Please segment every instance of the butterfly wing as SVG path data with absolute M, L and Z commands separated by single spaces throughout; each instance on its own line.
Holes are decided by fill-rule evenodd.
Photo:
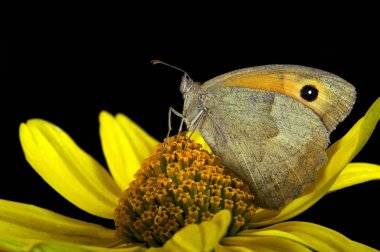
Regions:
M 259 205 L 268 208 L 280 208 L 289 200 L 298 196 L 306 185 L 314 181 L 317 172 L 327 161 L 325 150 L 328 144 L 330 132 L 334 130 L 337 124 L 344 119 L 351 110 L 356 97 L 354 86 L 337 76 L 317 69 L 292 65 L 269 65 L 237 70 L 214 78 L 184 95 L 186 121 L 188 125 L 203 110 L 201 121 L 195 125 L 211 148 L 217 155 L 221 156 L 224 164 L 241 178 L 247 181 L 255 194 Z M 314 88 L 320 93 L 312 99 L 306 99 L 301 90 L 306 85 Z
M 319 117 L 304 105 L 285 95 L 269 91 L 258 90 L 254 92 L 249 88 L 231 87 L 224 87 L 207 94 L 204 103 L 206 113 L 198 129 L 215 154 L 222 156 L 222 163 L 250 185 L 259 205 L 266 208 L 278 208 L 282 206 L 289 200 L 294 198 L 300 194 L 305 186 L 313 181 L 319 168 L 325 164 L 327 159 L 324 151 L 328 143 L 328 135 Z

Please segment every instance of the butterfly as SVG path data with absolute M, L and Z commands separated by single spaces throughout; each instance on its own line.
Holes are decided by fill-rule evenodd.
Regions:
M 354 86 L 340 77 L 325 71 L 308 67 L 295 65 L 266 65 L 236 70 L 216 77 L 201 84 L 192 80 L 187 73 L 180 69 L 184 74 L 181 81 L 180 90 L 184 99 L 183 113 L 174 112 L 182 118 L 191 132 L 198 130 L 214 153 L 221 157 L 222 164 L 247 183 L 255 196 L 256 203 L 262 208 L 279 209 L 302 193 L 304 189 L 315 181 L 319 169 L 327 164 L 326 148 L 328 147 L 330 134 L 336 127 L 350 112 L 356 99 L 356 92 Z M 168 64 L 160 61 L 156 61 L 152 63 Z

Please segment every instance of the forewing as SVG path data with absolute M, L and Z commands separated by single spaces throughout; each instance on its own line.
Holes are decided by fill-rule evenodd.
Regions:
M 236 87 L 243 87 L 255 90 L 266 90 L 284 94 L 296 100 L 312 110 L 317 114 L 329 132 L 333 131 L 339 122 L 345 118 L 351 110 L 356 98 L 356 92 L 354 87 L 348 82 L 336 75 L 317 69 L 302 66 L 292 65 L 268 65 L 241 69 L 224 74 L 210 80 L 203 84 L 202 87 L 206 92 L 211 93 L 223 86 Z M 301 90 L 306 85 L 312 86 L 318 90 L 318 96 L 316 100 L 310 101 L 302 97 Z

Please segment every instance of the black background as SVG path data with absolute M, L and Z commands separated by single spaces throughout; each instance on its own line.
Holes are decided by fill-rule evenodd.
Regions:
M 33 170 L 24 159 L 18 137 L 19 124 L 31 118 L 42 118 L 54 123 L 69 133 L 81 147 L 105 165 L 98 133 L 98 114 L 102 109 L 112 113 L 123 112 L 161 141 L 167 133 L 167 114 L 169 105 L 181 111 L 182 99 L 179 90 L 180 72 L 161 66 L 152 66 L 149 62 L 153 59 L 160 59 L 186 70 L 194 80 L 203 82 L 222 73 L 245 67 L 268 64 L 298 64 L 322 69 L 337 74 L 350 82 L 357 88 L 358 98 L 352 112 L 331 136 L 332 143 L 340 138 L 365 112 L 379 95 L 378 65 L 378 41 L 372 32 L 366 32 L 361 29 L 353 30 L 351 24 L 342 23 L 330 29 L 302 29 L 296 24 L 285 26 L 280 23 L 269 29 L 261 29 L 261 23 L 256 23 L 240 29 L 238 25 L 208 23 L 208 25 L 175 27 L 176 19 L 168 19 L 166 23 L 157 16 L 144 25 L 137 20 L 109 19 L 87 19 L 81 22 L 68 25 L 65 20 L 41 29 L 38 24 L 28 26 L 28 32 L 16 41 L 1 44 L 1 78 L 2 142 L 0 189 L 0 198 L 30 203 L 70 216 L 112 227 L 112 223 L 90 215 L 78 209 L 49 187 Z M 297 216 L 295 220 L 308 221 L 323 225 L 338 231 L 354 240 L 379 248 L 378 233 L 369 230 L 380 225 L 378 198 L 380 193 L 380 182 L 376 181 L 348 188 L 326 196 L 303 214 Z M 379 133 L 377 129 L 366 146 L 354 161 L 379 163 Z

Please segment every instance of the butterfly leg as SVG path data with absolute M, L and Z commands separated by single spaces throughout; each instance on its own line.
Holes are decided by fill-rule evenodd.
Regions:
M 184 118 L 183 114 L 182 114 L 174 109 L 175 108 L 169 107 L 168 122 L 168 126 L 169 130 L 167 136 L 168 138 L 170 134 L 170 133 L 172 130 L 171 119 L 172 113 L 179 117 L 180 119 L 181 117 L 181 121 L 180 126 L 178 131 L 179 135 L 182 131 L 182 128 L 184 120 Z
M 181 118 L 181 122 L 180 127 L 178 131 L 178 133 L 180 133 L 182 132 L 182 128 L 184 120 L 184 116 L 173 108 L 171 107 L 169 107 L 168 116 L 168 131 L 163 148 L 162 153 L 165 150 L 168 143 L 168 139 L 172 130 L 172 120 L 171 122 L 172 114 L 173 114 Z
M 183 124 L 185 119 L 184 115 L 180 113 L 173 108 L 169 106 L 168 121 L 168 131 L 164 145 L 162 152 L 164 151 L 168 143 L 167 140 L 169 137 L 172 130 L 171 119 L 172 114 L 173 114 L 181 118 L 181 121 L 180 126 L 178 131 L 179 135 L 182 131 Z M 198 127 L 203 118 L 206 114 L 206 109 L 201 109 L 188 126 L 188 129 L 192 131 L 191 132 L 185 144 L 184 149 L 185 151 L 189 140 L 194 133 L 195 131 Z
M 191 132 L 188 138 L 187 139 L 186 144 L 185 142 L 184 150 L 186 150 L 187 145 L 191 137 L 194 133 L 195 131 L 198 127 L 203 118 L 206 114 L 206 112 L 207 112 L 205 108 L 202 108 L 190 123 L 188 127 L 188 128 Z

